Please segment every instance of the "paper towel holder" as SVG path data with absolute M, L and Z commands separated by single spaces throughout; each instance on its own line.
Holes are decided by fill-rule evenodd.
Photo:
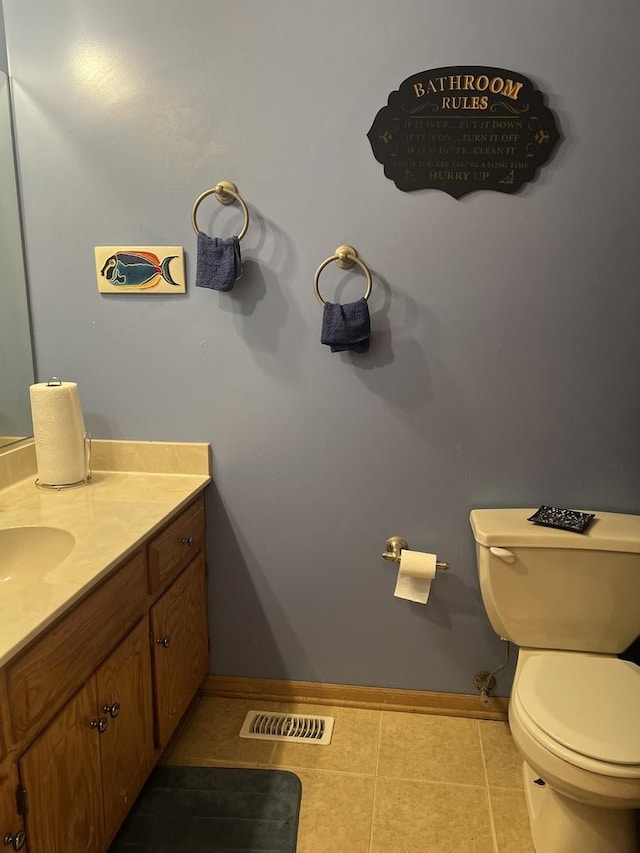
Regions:
M 408 549 L 408 542 L 403 538 L 398 536 L 394 536 L 387 539 L 385 552 L 383 552 L 382 557 L 386 560 L 399 563 L 401 558 L 401 551 L 404 549 Z M 442 561 L 436 561 L 436 570 L 445 570 L 449 569 L 449 563 Z
M 84 463 L 85 470 L 83 478 L 72 483 L 60 484 L 50 484 L 44 483 L 37 477 L 35 483 L 36 487 L 47 490 L 54 490 L 58 491 L 66 489 L 76 488 L 80 486 L 87 485 L 92 479 L 92 436 L 86 429 L 83 435 Z M 54 377 L 46 385 L 51 385 L 61 381 Z

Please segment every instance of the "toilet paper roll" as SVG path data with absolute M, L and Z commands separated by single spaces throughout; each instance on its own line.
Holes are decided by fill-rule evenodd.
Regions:
M 435 576 L 437 556 L 435 554 L 419 552 L 403 549 L 401 554 L 397 579 L 394 595 L 397 597 L 424 604 L 428 601 L 432 581 Z
M 38 475 L 38 479 L 41 484 L 59 486 L 77 483 L 85 478 L 86 474 L 84 434 L 85 428 L 80 403 L 77 382 L 62 382 L 58 384 L 37 383 L 30 386 L 30 397 Z

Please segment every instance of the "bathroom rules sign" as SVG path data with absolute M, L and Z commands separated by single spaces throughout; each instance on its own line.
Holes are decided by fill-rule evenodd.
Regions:
M 387 105 L 379 111 L 368 134 L 374 156 L 384 167 L 384 173 L 401 190 L 440 189 L 457 199 L 475 190 L 486 189 L 512 193 L 534 178 L 539 169 L 549 158 L 560 137 L 553 114 L 545 105 L 542 93 L 522 74 L 497 68 L 478 66 L 453 66 L 423 71 L 408 78 L 389 96 Z

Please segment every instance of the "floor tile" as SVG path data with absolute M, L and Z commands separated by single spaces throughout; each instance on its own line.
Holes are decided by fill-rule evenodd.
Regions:
M 300 713 L 334 717 L 335 721 L 331 743 L 326 746 L 302 743 L 275 742 L 270 764 L 275 767 L 310 768 L 364 774 L 375 775 L 381 715 L 381 711 L 305 704 L 278 705 L 274 703 L 270 708 Z
M 383 712 L 378 767 L 378 775 L 398 778 L 426 780 L 484 786 L 486 782 L 478 729 L 476 720 L 468 719 L 397 712 Z
M 302 769 L 294 769 L 301 780 L 303 790 L 300 820 L 296 853 L 369 853 L 369 846 L 375 782 L 373 777 L 361 776 Z
M 479 728 L 484 757 L 487 776 L 488 786 L 523 789 L 522 772 L 522 766 L 523 760 L 516 747 L 510 732 L 508 723 L 493 721 L 478 721 Z
M 416 714 L 314 705 L 202 697 L 163 760 L 170 764 L 275 767 L 291 770 L 301 778 L 303 790 L 297 853 L 453 853 L 533 853 L 521 779 L 520 760 L 505 723 Z M 333 716 L 336 723 L 332 743 L 328 746 L 242 739 L 238 735 L 246 713 L 252 709 Z
M 535 853 L 531 836 L 529 822 L 523 790 L 510 790 L 502 788 L 490 788 L 489 793 L 498 847 L 498 853 Z
M 252 710 L 253 702 L 213 697 L 202 697 L 184 727 L 170 751 L 164 758 L 165 763 L 175 765 L 186 764 L 219 765 L 229 763 L 238 765 L 265 766 L 269 764 L 274 745 L 272 741 L 261 741 L 239 738 L 238 734 L 247 711 Z
M 486 788 L 386 778 L 378 777 L 377 781 L 370 853 L 460 853 L 494 853 L 489 807 Z

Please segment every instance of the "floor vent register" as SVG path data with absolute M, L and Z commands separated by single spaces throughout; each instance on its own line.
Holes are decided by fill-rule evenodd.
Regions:
M 298 714 L 281 714 L 256 710 L 252 710 L 247 713 L 240 732 L 240 737 L 267 740 L 311 743 L 319 745 L 328 745 L 331 741 L 335 721 L 333 717 Z

